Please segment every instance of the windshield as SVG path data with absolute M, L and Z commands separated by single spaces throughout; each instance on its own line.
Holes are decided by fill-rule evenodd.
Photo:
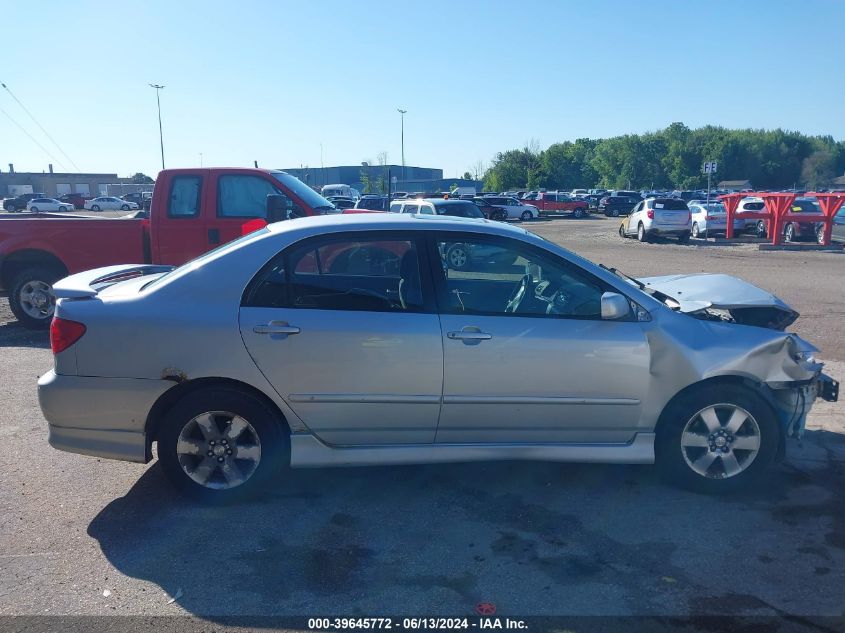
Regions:
M 336 208 L 331 203 L 296 177 L 281 171 L 272 171 L 270 174 L 309 207 L 317 211 L 331 212 Z
M 463 203 L 443 203 L 439 204 L 435 203 L 435 209 L 438 215 L 444 215 L 471 218 L 484 218 L 483 214 L 478 208 L 475 203 L 469 202 Z

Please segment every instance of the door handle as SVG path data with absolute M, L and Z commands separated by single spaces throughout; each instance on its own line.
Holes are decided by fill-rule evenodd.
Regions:
M 258 325 L 253 327 L 253 332 L 259 334 L 272 334 L 292 335 L 300 333 L 300 328 L 295 326 L 291 326 L 283 322 L 271 321 L 267 324 L 263 325 Z
M 210 228 L 207 233 L 208 235 L 208 244 L 220 244 L 220 238 L 219 229 L 215 228 Z
M 465 330 L 447 332 L 447 337 L 453 340 L 476 341 L 489 340 L 493 338 L 491 334 L 479 331 Z

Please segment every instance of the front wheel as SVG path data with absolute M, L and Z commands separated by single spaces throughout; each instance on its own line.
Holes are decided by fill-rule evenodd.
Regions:
M 455 270 L 460 270 L 466 267 L 469 261 L 469 255 L 466 246 L 463 244 L 454 244 L 447 250 L 446 257 L 448 267 Z
M 816 232 L 816 240 L 818 244 L 823 245 L 824 243 L 824 225 L 821 225 L 817 227 Z
M 524 211 L 521 215 L 521 220 L 524 221 L 529 221 L 533 219 L 533 214 L 529 211 Z
M 624 224 L 620 224 L 618 231 L 619 236 L 623 238 L 627 237 L 625 230 Z
M 120 209 L 124 211 L 127 211 L 131 208 L 127 205 L 125 204 L 121 206 Z
M 68 208 L 63 206 L 58 207 L 58 211 L 62 213 L 67 212 L 68 212 Z
M 260 491 L 281 467 L 289 464 L 289 434 L 279 414 L 257 396 L 228 387 L 207 387 L 189 394 L 177 403 L 164 417 L 158 438 L 158 455 L 167 476 L 181 492 L 200 501 L 212 503 L 226 503 L 243 499 Z
M 30 329 L 45 329 L 49 326 L 54 313 L 56 300 L 52 290 L 52 284 L 61 276 L 55 272 L 48 269 L 38 268 L 31 268 L 23 271 L 14 279 L 9 297 L 10 309 L 21 324 Z
M 765 221 L 759 220 L 756 226 L 756 234 L 758 238 L 765 238 L 767 233 Z
M 97 205 L 92 205 L 91 210 L 97 212 L 98 212 L 102 209 Z
M 666 478 L 687 488 L 708 493 L 720 493 L 741 490 L 750 484 L 773 463 L 780 440 L 780 430 L 773 410 L 758 394 L 747 388 L 734 385 L 705 386 L 670 404 L 662 416 L 657 430 L 656 451 L 657 464 Z
M 31 212 L 36 213 L 38 212 L 38 208 L 34 206 L 31 206 L 29 210 Z
M 795 238 L 795 230 L 794 225 L 790 223 L 786 227 L 784 234 L 784 241 L 788 243 L 794 242 Z

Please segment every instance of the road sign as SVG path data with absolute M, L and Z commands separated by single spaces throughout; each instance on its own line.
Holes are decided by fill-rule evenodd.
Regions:
M 703 173 L 717 173 L 717 162 L 712 161 L 710 162 L 705 162 L 703 166 Z

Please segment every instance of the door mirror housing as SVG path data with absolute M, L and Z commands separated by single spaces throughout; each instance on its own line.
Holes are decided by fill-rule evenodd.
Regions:
M 266 197 L 266 215 L 268 223 L 280 221 L 288 219 L 288 209 L 287 204 L 288 200 L 285 196 L 278 194 L 268 194 Z
M 627 298 L 620 294 L 612 292 L 605 292 L 601 297 L 601 317 L 605 320 L 616 320 L 628 316 L 631 310 L 630 305 Z

